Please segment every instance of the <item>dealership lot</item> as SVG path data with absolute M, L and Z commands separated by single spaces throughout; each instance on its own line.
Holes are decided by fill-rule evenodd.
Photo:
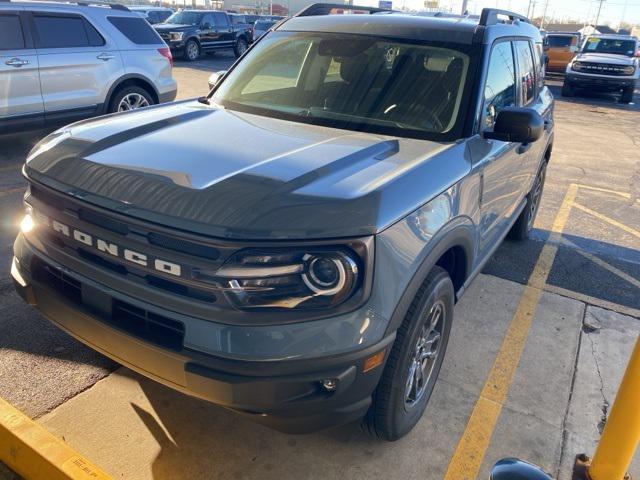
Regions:
M 377 474 L 389 478 L 476 478 L 485 478 L 492 462 L 503 456 L 518 456 L 538 464 L 563 479 L 569 479 L 574 455 L 592 452 L 640 326 L 640 106 L 617 104 L 612 96 L 560 99 L 558 77 L 548 81 L 557 97 L 556 140 L 534 239 L 525 243 L 504 243 L 456 308 L 456 321 L 443 371 L 424 419 L 409 436 L 391 445 L 374 441 L 355 424 L 313 435 L 290 436 L 273 432 L 217 407 L 187 397 L 138 376 L 86 348 L 51 326 L 13 293 L 9 275 L 12 242 L 21 213 L 20 201 L 24 183 L 18 171 L 27 151 L 39 138 L 38 133 L 0 139 L 0 209 L 4 212 L 0 243 L 0 394 L 116 478 L 337 478 L 367 478 Z M 233 57 L 220 54 L 189 64 L 178 62 L 174 71 L 179 87 L 178 98 L 204 95 L 210 72 L 227 68 Z M 505 368 L 498 373 L 494 367 L 495 358 L 505 359 Z M 638 454 L 632 472 L 640 475 Z M 492 390 L 505 393 L 496 397 Z

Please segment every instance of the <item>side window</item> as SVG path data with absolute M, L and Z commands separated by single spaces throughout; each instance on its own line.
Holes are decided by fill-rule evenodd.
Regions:
M 229 25 L 227 15 L 223 13 L 216 13 L 214 14 L 215 18 L 215 23 L 216 27 L 228 27 Z
M 214 28 L 216 26 L 216 22 L 213 15 L 211 14 L 205 14 L 202 19 L 201 23 L 201 27 L 208 23 L 210 26 L 210 28 Z
M 518 58 L 519 72 L 520 77 L 519 81 L 520 85 L 523 105 L 527 105 L 534 99 L 536 83 L 535 77 L 534 62 L 530 44 L 528 41 L 515 41 L 516 53 Z
M 127 39 L 136 44 L 141 45 L 155 45 L 164 43 L 155 30 L 150 25 L 147 21 L 139 17 L 108 17 L 109 22 L 117 28 Z
M 90 45 L 87 33 L 82 18 L 78 16 L 48 15 L 42 15 L 34 14 L 34 20 L 37 37 L 37 46 L 41 48 L 56 48 L 79 47 L 86 47 Z
M 18 15 L 12 14 L 0 14 L 0 50 L 8 50 L 25 49 L 25 44 L 21 24 Z
M 545 67 L 543 46 L 542 43 L 536 43 L 535 45 L 534 58 L 536 70 L 536 74 L 538 91 L 539 92 L 544 88 L 545 78 Z
M 105 40 L 90 22 L 85 19 L 84 23 L 90 46 L 101 46 L 105 45 Z
M 512 49 L 511 42 L 502 42 L 495 45 L 492 50 L 487 75 L 484 91 L 483 118 L 482 128 L 492 128 L 497 115 L 504 107 L 515 106 L 516 102 L 515 73 L 515 67 Z

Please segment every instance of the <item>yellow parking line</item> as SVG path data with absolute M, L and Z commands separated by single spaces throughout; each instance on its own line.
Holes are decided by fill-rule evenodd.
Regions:
M 625 306 L 605 300 L 577 292 L 553 285 L 546 285 L 544 288 L 545 291 L 556 294 L 582 302 L 586 304 L 596 306 L 604 309 L 609 310 L 629 316 L 640 319 L 640 310 L 630 307 Z
M 476 479 L 494 430 L 514 377 L 541 296 L 558 249 L 558 245 L 578 190 L 577 185 L 571 183 L 554 221 L 549 239 L 544 245 L 505 335 L 495 361 L 469 419 L 464 432 L 451 459 L 444 480 L 471 480 Z
M 580 204 L 574 202 L 572 206 L 579 209 L 586 213 L 599 219 L 631 234 L 639 238 L 640 238 L 640 231 L 636 230 L 621 223 L 615 220 L 588 208 Z
M 22 477 L 31 480 L 109 480 L 110 476 L 79 454 L 65 443 L 40 426 L 0 397 L 0 460 L 6 465 Z
M 624 198 L 630 199 L 631 197 L 630 193 L 618 191 L 615 190 L 598 187 L 581 184 L 577 184 L 579 188 L 584 189 L 606 193 L 614 194 L 620 196 Z
M 24 192 L 26 189 L 25 185 L 20 187 L 17 187 L 8 189 L 6 190 L 0 191 L 0 198 L 19 192 Z

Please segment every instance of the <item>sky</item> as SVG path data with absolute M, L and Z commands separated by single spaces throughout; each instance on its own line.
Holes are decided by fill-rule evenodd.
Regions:
M 471 13 L 479 14 L 483 7 L 496 7 L 526 14 L 530 4 L 535 2 L 534 17 L 541 16 L 545 8 L 545 4 L 548 2 L 546 9 L 547 18 L 553 17 L 558 20 L 576 20 L 594 23 L 600 1 L 596 0 L 468 0 L 468 7 Z M 602 5 L 599 23 L 608 23 L 616 28 L 622 20 L 629 23 L 640 25 L 640 0 L 605 0 Z M 398 8 L 423 9 L 425 0 L 393 0 L 393 7 Z M 456 13 L 460 13 L 462 0 L 439 0 L 440 8 L 449 9 Z M 366 4 L 378 3 L 373 0 L 368 0 Z M 354 0 L 354 4 L 359 2 Z

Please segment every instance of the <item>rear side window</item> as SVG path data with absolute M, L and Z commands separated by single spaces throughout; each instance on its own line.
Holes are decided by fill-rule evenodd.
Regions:
M 145 19 L 133 17 L 108 17 L 109 22 L 113 25 L 128 39 L 132 42 L 139 45 L 150 45 L 163 44 L 162 40 L 156 32 Z
M 104 40 L 98 32 L 85 20 L 81 16 L 61 15 L 45 15 L 36 13 L 34 16 L 34 21 L 37 37 L 37 46 L 41 48 L 60 48 L 79 47 L 100 46 L 105 44 Z
M 229 24 L 227 15 L 223 13 L 215 13 L 214 15 L 215 19 L 215 23 L 217 27 L 227 27 Z
M 483 122 L 483 127 L 489 128 L 493 127 L 497 114 L 506 107 L 515 106 L 516 100 L 515 77 L 515 66 L 511 43 L 509 42 L 502 42 L 495 45 L 491 54 L 484 91 Z
M 25 46 L 23 34 L 19 17 L 16 15 L 8 15 L 2 14 L 0 17 L 0 50 L 8 50 L 23 49 Z
M 550 47 L 568 47 L 572 46 L 575 37 L 571 36 L 548 36 L 546 44 Z
M 528 41 L 518 41 L 514 42 L 518 59 L 520 78 L 520 86 L 522 94 L 522 100 L 524 106 L 528 104 L 534 99 L 536 86 L 535 75 L 534 62 L 530 44 Z

